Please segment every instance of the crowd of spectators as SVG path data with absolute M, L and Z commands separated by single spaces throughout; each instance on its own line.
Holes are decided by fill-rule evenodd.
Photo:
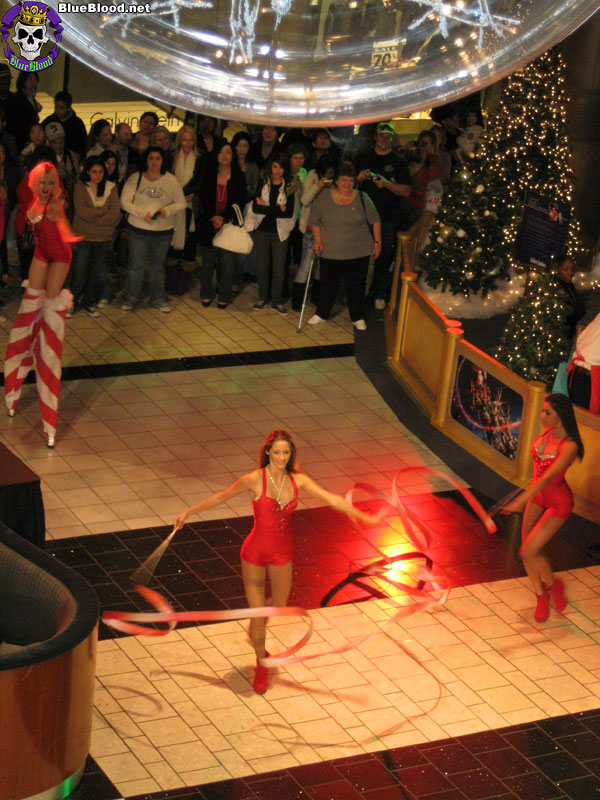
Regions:
M 67 216 L 82 241 L 73 245 L 74 255 L 69 284 L 76 298 L 72 314 L 81 311 L 93 316 L 117 297 L 123 312 L 139 307 L 146 277 L 152 306 L 169 313 L 168 296 L 188 293 L 198 272 L 202 305 L 228 308 L 247 279 L 257 280 L 259 297 L 252 309 L 270 308 L 280 315 L 288 315 L 288 297 L 293 310 L 300 311 L 310 270 L 318 312 L 310 321 L 314 324 L 328 320 L 340 281 L 344 278 L 351 319 L 362 330 L 367 302 L 384 309 L 388 299 L 397 231 L 407 229 L 428 206 L 434 191 L 438 203 L 454 167 L 475 148 L 482 129 L 476 114 L 468 116 L 463 130 L 453 113 L 403 146 L 391 122 L 359 126 L 357 131 L 299 128 L 283 130 L 269 124 L 259 127 L 191 115 L 174 137 L 153 110 L 141 114 L 137 132 L 125 121 L 113 127 L 107 119 L 96 120 L 88 131 L 73 108 L 71 94 L 62 90 L 54 96 L 54 113 L 40 121 L 41 106 L 36 99 L 38 75 L 21 73 L 14 94 L 4 90 L 0 130 L 0 257 L 4 275 L 8 272 L 6 237 L 8 226 L 17 243 L 22 278 L 27 276 L 31 254 L 23 245 L 28 197 L 27 174 L 36 163 L 47 160 L 56 166 Z M 236 220 L 234 205 L 240 208 L 255 245 L 251 254 L 242 255 L 213 247 L 213 237 L 226 224 Z M 356 234 L 360 242 L 354 259 L 346 245 Z M 366 278 L 369 259 L 374 258 L 373 276 L 367 295 Z M 352 276 L 355 260 L 360 259 L 360 269 Z

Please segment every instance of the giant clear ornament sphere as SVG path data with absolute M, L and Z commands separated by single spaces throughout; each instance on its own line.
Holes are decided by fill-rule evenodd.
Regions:
M 477 90 L 518 68 L 569 34 L 598 9 L 598 0 L 307 0 L 150 0 L 140 13 L 130 13 L 128 1 L 103 5 L 100 12 L 80 11 L 75 4 L 65 5 L 53 0 L 48 4 L 59 12 L 63 26 L 62 45 L 68 52 L 125 86 L 178 107 L 234 120 L 299 125 L 318 125 L 372 120 L 395 116 L 438 105 Z

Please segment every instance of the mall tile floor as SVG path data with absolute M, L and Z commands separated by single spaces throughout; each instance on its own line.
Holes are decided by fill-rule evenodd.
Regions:
M 413 549 L 393 514 L 380 527 L 359 532 L 346 519 L 303 498 L 296 516 L 293 603 L 310 609 L 316 631 L 304 653 L 330 651 L 350 637 L 373 635 L 354 650 L 272 670 L 271 689 L 261 698 L 251 691 L 252 655 L 243 622 L 183 625 L 163 638 L 125 637 L 100 624 L 95 725 L 90 759 L 73 800 L 278 798 L 442 800 L 588 798 L 600 795 L 600 569 L 590 555 L 558 537 L 552 548 L 553 562 L 562 572 L 572 603 L 543 626 L 532 622 L 534 600 L 516 556 L 516 521 L 508 518 L 498 534 L 488 534 L 440 478 L 430 488 L 419 473 L 405 472 L 400 482 L 403 501 L 428 529 L 434 570 L 443 570 L 453 586 L 446 606 L 388 623 L 394 612 L 415 602 L 382 580 L 343 583 L 359 566 Z M 175 512 L 251 468 L 263 437 L 273 427 L 288 426 L 297 437 L 303 468 L 330 489 L 341 492 L 359 480 L 386 489 L 397 470 L 422 464 L 447 471 L 438 457 L 402 424 L 402 393 L 388 406 L 352 357 L 352 330 L 344 314 L 313 332 L 295 334 L 296 318 L 248 312 L 255 289 L 251 286 L 236 301 L 241 311 L 202 309 L 195 299 L 175 300 L 169 317 L 144 309 L 129 316 L 111 305 L 100 320 L 76 316 L 69 324 L 56 450 L 43 447 L 34 387 L 26 386 L 16 418 L 0 417 L 2 440 L 42 477 L 50 552 L 83 574 L 96 589 L 103 609 L 143 608 L 129 576 L 168 532 Z M 240 544 L 251 525 L 245 498 L 185 527 L 158 566 L 154 584 L 178 610 L 214 610 L 244 606 L 239 559 Z M 293 618 L 269 624 L 269 646 L 274 653 L 298 640 L 306 623 Z M 320 604 L 334 586 L 340 587 L 326 608 Z M 381 321 L 372 314 L 371 331 Z

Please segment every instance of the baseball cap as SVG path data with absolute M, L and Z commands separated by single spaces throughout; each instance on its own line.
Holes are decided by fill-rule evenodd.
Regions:
M 389 133 L 390 135 L 394 135 L 395 131 L 391 123 L 387 122 L 380 122 L 376 128 L 376 133 Z
M 65 131 L 63 126 L 58 122 L 51 122 L 46 125 L 44 130 L 47 141 L 50 142 L 60 138 L 65 138 Z

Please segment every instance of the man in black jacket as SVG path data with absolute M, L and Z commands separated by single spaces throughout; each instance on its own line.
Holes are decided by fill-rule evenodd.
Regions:
M 360 189 L 370 196 L 381 218 L 382 232 L 382 243 L 379 257 L 375 261 L 373 279 L 370 290 L 370 295 L 377 309 L 385 308 L 389 295 L 391 281 L 390 270 L 394 255 L 397 231 L 407 229 L 411 222 L 411 212 L 405 200 L 411 191 L 411 181 L 407 163 L 403 156 L 392 148 L 394 129 L 390 122 L 381 122 L 376 126 L 374 148 L 358 154 L 354 161 Z
M 41 124 L 45 128 L 48 123 L 53 122 L 59 122 L 64 130 L 65 136 L 65 149 L 74 152 L 82 159 L 86 152 L 87 132 L 84 124 L 72 108 L 72 97 L 70 93 L 65 91 L 60 91 L 54 95 L 54 113 L 45 118 Z

